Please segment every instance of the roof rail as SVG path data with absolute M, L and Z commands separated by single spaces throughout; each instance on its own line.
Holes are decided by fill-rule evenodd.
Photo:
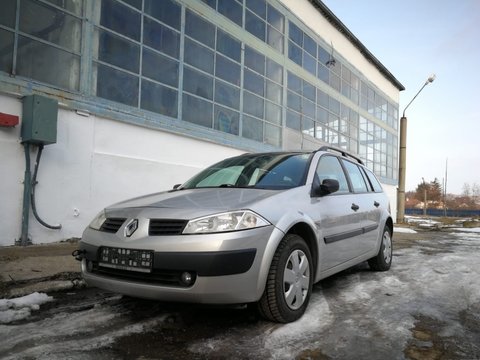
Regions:
M 359 163 L 363 165 L 364 165 L 364 163 L 360 158 L 353 155 L 349 153 L 342 149 L 337 148 L 332 146 L 322 146 L 316 151 L 334 151 L 338 152 L 343 156 L 345 157 L 354 159 Z

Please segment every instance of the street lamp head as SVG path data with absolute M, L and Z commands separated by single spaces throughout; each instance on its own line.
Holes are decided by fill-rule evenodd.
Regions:
M 433 74 L 429 76 L 426 82 L 426 84 L 431 83 L 436 79 L 436 75 L 434 74 Z

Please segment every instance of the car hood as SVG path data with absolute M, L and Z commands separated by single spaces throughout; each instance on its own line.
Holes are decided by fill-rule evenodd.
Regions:
M 192 189 L 164 192 L 139 197 L 118 203 L 107 208 L 107 212 L 126 211 L 138 212 L 142 210 L 150 212 L 154 212 L 156 216 L 167 218 L 190 219 L 215 213 L 234 210 L 249 209 L 256 203 L 270 197 L 282 192 L 281 190 L 272 190 L 236 188 L 205 188 L 201 189 Z

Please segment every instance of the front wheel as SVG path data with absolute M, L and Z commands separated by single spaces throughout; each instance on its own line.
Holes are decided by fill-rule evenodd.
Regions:
M 303 239 L 299 236 L 295 234 L 288 234 L 283 238 L 278 247 L 273 258 L 267 279 L 266 287 L 258 306 L 260 314 L 265 318 L 272 321 L 283 323 L 293 322 L 301 317 L 306 309 L 311 295 L 314 275 L 313 266 L 310 250 Z
M 390 269 L 392 261 L 392 237 L 390 228 L 386 225 L 383 231 L 382 242 L 378 253 L 375 257 L 368 260 L 369 265 L 372 270 L 379 271 L 386 271 Z

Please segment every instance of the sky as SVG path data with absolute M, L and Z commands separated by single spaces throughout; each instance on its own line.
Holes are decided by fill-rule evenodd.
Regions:
M 399 113 L 402 114 L 403 110 L 433 72 L 437 75 L 435 81 L 427 86 L 407 109 L 407 145 L 406 190 L 414 190 L 423 180 L 430 182 L 437 178 L 442 185 L 447 170 L 447 193 L 462 194 L 464 183 L 480 185 L 480 0 L 474 0 L 334 0 L 321 0 L 370 51 L 406 88 L 400 95 Z

